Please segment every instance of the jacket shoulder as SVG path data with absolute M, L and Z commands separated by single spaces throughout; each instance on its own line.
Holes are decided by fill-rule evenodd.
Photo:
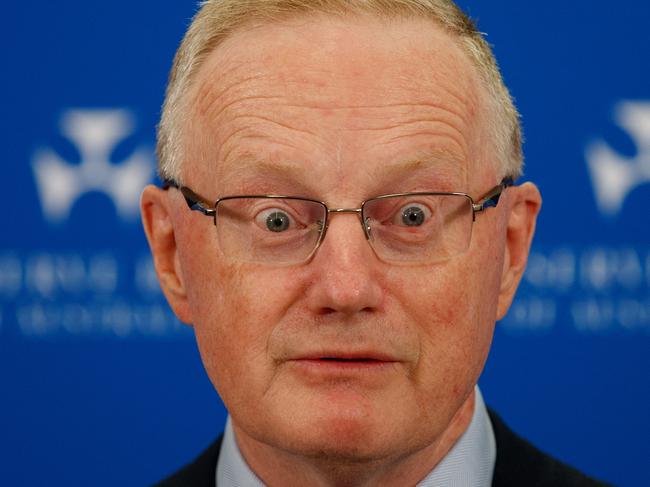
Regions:
M 609 487 L 608 484 L 602 483 L 587 476 L 575 469 L 544 453 L 509 429 L 494 411 L 489 410 L 489 415 L 493 426 L 497 449 L 497 454 L 492 487 L 518 487 L 522 486 L 539 487 Z
M 216 470 L 223 437 L 222 435 L 214 442 L 193 461 L 169 477 L 154 485 L 154 487 L 214 487 L 216 480 Z

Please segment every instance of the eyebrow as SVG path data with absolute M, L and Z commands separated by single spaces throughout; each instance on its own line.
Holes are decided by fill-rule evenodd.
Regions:
M 235 161 L 234 164 L 237 169 L 251 170 L 251 172 L 262 172 L 266 173 L 290 176 L 299 173 L 306 173 L 306 168 L 304 165 L 287 162 L 284 160 L 273 161 L 266 159 L 261 159 L 253 157 L 244 157 Z
M 435 169 L 439 184 L 450 186 L 461 183 L 466 183 L 467 167 L 463 158 L 446 150 L 436 148 L 431 150 L 424 150 L 409 158 L 376 166 L 369 174 L 372 182 L 380 186 L 394 186 L 395 179 L 407 180 L 416 177 L 424 171 L 430 172 Z M 311 171 L 308 165 L 288 162 L 287 160 L 272 160 L 260 158 L 254 155 L 248 154 L 233 159 L 227 164 L 232 168 L 237 169 L 221 179 L 225 186 L 234 190 L 244 190 L 246 185 L 258 180 L 265 182 L 272 186 L 290 185 L 293 193 L 299 191 L 305 192 L 309 190 L 309 185 L 303 183 Z M 453 188 L 458 191 L 464 188 Z
M 383 168 L 379 177 L 389 179 L 393 177 L 410 177 L 411 172 L 415 175 L 424 171 L 430 171 L 435 170 L 437 175 L 442 181 L 450 183 L 466 182 L 467 168 L 466 160 L 458 155 L 443 149 L 436 148 L 436 149 L 422 151 L 413 157 L 393 163 L 389 163 Z
M 459 157 L 444 150 L 434 150 L 432 151 L 425 151 L 413 157 L 394 163 L 390 163 L 386 165 L 386 171 L 392 174 L 409 170 L 446 168 L 444 169 L 461 169 L 461 173 L 465 174 L 464 160 Z
M 262 159 L 252 155 L 247 155 L 231 160 L 228 164 L 234 171 L 229 171 L 220 178 L 224 188 L 228 188 L 229 194 L 235 191 L 248 191 L 248 186 L 254 183 L 259 186 L 267 186 L 272 187 L 285 185 L 291 187 L 292 193 L 302 192 L 306 193 L 308 188 L 303 184 L 308 172 L 308 166 L 287 162 L 283 160 L 273 161 L 266 159 Z

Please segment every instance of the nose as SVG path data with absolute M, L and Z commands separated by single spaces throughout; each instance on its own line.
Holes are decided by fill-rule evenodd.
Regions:
M 309 307 L 318 315 L 338 313 L 344 315 L 351 315 L 361 312 L 372 312 L 380 309 L 383 298 L 380 276 L 381 265 L 371 248 L 359 223 L 359 215 L 348 212 L 339 212 L 331 215 L 326 235 L 314 258 L 309 264 L 313 273 L 313 282 L 308 292 Z

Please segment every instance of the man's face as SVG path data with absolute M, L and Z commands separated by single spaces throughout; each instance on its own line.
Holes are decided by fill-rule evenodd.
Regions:
M 400 266 L 379 261 L 366 240 L 356 214 L 333 214 L 323 245 L 308 263 L 285 267 L 237 262 L 222 254 L 212 220 L 188 209 L 177 190 L 168 194 L 181 285 L 186 297 L 172 304 L 182 319 L 193 323 L 205 368 L 233 418 L 238 434 L 288 451 L 370 459 L 404 454 L 421 448 L 438 438 L 470 395 L 487 358 L 496 317 L 503 313 L 511 296 L 500 296 L 508 222 L 509 188 L 498 207 L 476 217 L 469 251 L 441 264 Z M 362 200 L 381 194 L 417 191 L 464 191 L 478 198 L 499 181 L 498 162 L 487 137 L 485 102 L 476 72 L 452 38 L 425 20 L 381 21 L 365 18 L 340 19 L 305 18 L 237 32 L 216 49 L 199 72 L 193 93 L 182 182 L 208 198 L 242 194 L 280 194 L 312 197 L 339 208 L 357 207 Z

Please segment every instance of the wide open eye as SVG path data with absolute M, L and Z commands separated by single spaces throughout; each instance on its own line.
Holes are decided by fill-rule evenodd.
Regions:
M 419 203 L 412 202 L 402 206 L 394 216 L 393 224 L 402 226 L 413 227 L 417 227 L 423 225 L 431 215 L 431 211 L 427 206 Z
M 269 208 L 258 213 L 255 218 L 258 225 L 262 228 L 271 232 L 277 233 L 284 232 L 290 229 L 294 222 L 287 212 L 277 208 Z

